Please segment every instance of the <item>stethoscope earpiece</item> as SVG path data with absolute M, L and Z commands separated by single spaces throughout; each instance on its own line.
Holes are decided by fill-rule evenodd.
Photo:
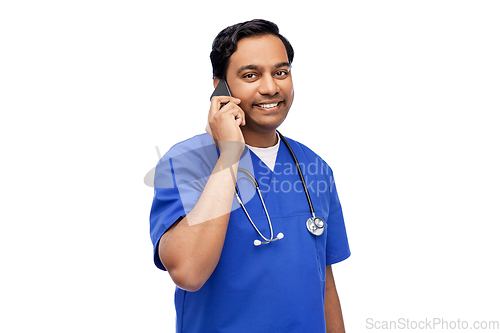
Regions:
M 267 244 L 273 241 L 275 241 L 283 238 L 284 236 L 284 234 L 280 232 L 277 236 L 276 238 L 267 240 L 263 242 L 259 240 L 254 240 L 254 245 L 256 246 L 260 246 L 262 244 Z

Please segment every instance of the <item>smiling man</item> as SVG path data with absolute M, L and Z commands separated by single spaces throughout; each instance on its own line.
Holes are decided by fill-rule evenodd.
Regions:
M 222 79 L 226 81 L 232 96 L 213 96 L 209 110 L 207 132 L 184 141 L 172 147 L 157 165 L 155 176 L 155 192 L 150 220 L 155 262 L 160 269 L 167 270 L 178 287 L 175 293 L 178 332 L 339 332 L 345 331 L 331 265 L 347 258 L 350 254 L 343 217 L 331 169 L 320 157 L 303 145 L 281 135 L 277 129 L 287 116 L 294 98 L 291 68 L 294 52 L 289 42 L 282 36 L 274 23 L 262 20 L 254 20 L 231 26 L 221 31 L 214 41 L 211 55 L 215 88 Z

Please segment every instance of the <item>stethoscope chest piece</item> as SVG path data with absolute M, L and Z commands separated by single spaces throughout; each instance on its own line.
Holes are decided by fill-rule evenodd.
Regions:
M 324 222 L 321 218 L 317 217 L 311 217 L 307 220 L 306 224 L 308 231 L 312 234 L 316 236 L 321 236 L 324 230 Z

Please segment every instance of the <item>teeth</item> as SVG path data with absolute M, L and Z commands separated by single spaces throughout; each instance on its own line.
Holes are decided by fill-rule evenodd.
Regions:
M 258 104 L 257 106 L 264 108 L 271 108 L 276 106 L 280 103 L 274 103 L 272 104 Z

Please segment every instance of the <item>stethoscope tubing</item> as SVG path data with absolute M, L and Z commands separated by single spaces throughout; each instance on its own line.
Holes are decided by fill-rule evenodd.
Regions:
M 315 218 L 315 213 L 311 198 L 310 197 L 304 177 L 297 158 L 289 144 L 283 135 L 277 130 L 276 131 L 277 133 L 291 154 L 295 164 L 304 189 L 304 192 L 306 196 L 312 216 Z
M 244 173 L 246 177 L 244 177 L 253 183 L 257 191 L 266 215 L 270 229 L 271 238 L 266 238 L 260 231 L 252 220 L 239 195 L 238 187 L 235 185 L 235 195 L 245 214 L 256 231 L 264 241 L 255 240 L 254 245 L 258 246 L 262 244 L 266 244 L 275 241 L 284 237 L 283 233 L 279 233 L 275 239 L 271 221 L 257 181 L 253 175 L 247 170 L 243 168 L 238 168 L 238 172 Z M 286 146 L 292 157 L 296 166 L 308 203 L 312 215 L 313 216 L 306 221 L 306 226 L 310 233 L 316 236 L 320 236 L 323 232 L 324 223 L 322 219 L 316 217 L 314 209 L 301 168 L 296 156 L 286 139 L 279 131 L 276 131 L 280 138 Z M 238 180 L 236 177 L 236 184 Z
M 242 208 L 253 227 L 260 236 L 268 243 L 273 241 L 274 237 L 272 224 L 265 204 L 257 181 L 253 175 L 247 170 L 243 168 L 238 168 L 238 172 L 241 172 L 245 174 L 249 180 L 253 183 L 256 188 L 258 194 L 262 204 L 269 224 L 271 237 L 269 239 L 264 236 L 257 227 L 254 223 L 244 205 L 239 195 L 239 192 L 236 185 L 235 190 L 235 194 L 238 202 Z

